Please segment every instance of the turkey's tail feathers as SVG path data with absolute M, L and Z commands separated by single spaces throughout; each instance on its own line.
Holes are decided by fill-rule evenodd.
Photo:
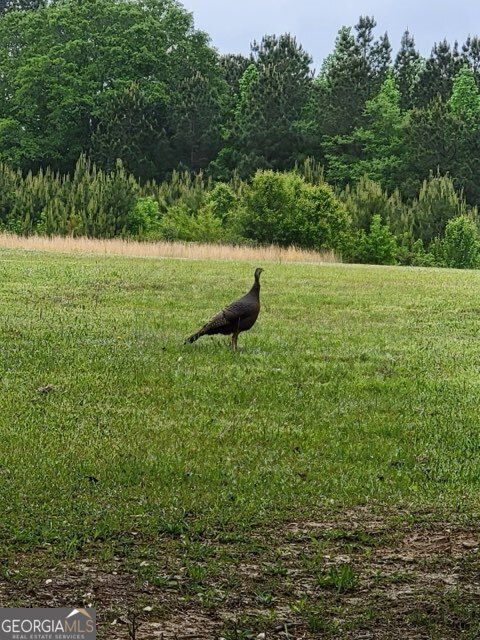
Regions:
M 185 340 L 184 344 L 188 344 L 187 343 L 191 344 L 195 342 L 201 337 L 204 335 L 204 331 L 202 330 L 201 330 L 196 333 L 192 335 Z

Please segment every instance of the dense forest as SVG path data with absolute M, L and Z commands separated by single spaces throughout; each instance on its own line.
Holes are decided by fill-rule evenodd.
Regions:
M 464 44 L 437 42 L 426 59 L 417 52 L 413 35 L 406 31 L 395 56 L 387 34 L 377 36 L 375 19 L 363 15 L 355 26 L 340 28 L 334 49 L 316 72 L 310 56 L 292 35 L 268 36 L 252 44 L 250 56 L 220 54 L 211 46 L 208 35 L 194 28 L 194 17 L 174 0 L 0 0 L 0 227 L 16 233 L 81 234 L 110 237 L 116 235 L 191 241 L 277 243 L 335 250 L 348 261 L 471 267 L 479 265 L 478 207 L 480 202 L 480 38 L 470 36 Z

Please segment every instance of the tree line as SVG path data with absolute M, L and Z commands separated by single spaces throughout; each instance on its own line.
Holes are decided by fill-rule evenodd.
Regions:
M 377 36 L 375 19 L 363 15 L 354 27 L 341 27 L 332 52 L 315 72 L 310 56 L 292 35 L 266 36 L 252 45 L 250 55 L 218 55 L 206 34 L 194 28 L 193 16 L 174 0 L 3 0 L 0 4 L 0 178 L 7 186 L 2 197 L 0 225 L 23 232 L 85 233 L 93 236 L 135 233 L 254 241 L 309 244 L 314 236 L 320 249 L 329 244 L 351 260 L 446 263 L 446 227 L 455 220 L 456 232 L 477 246 L 477 208 L 480 202 L 480 38 L 470 36 L 463 45 L 437 42 L 427 59 L 419 54 L 412 35 L 406 31 L 395 57 L 387 34 Z M 255 226 L 246 222 L 245 212 L 256 209 L 249 196 L 267 184 L 281 199 L 257 209 Z M 81 170 L 97 191 L 72 213 L 71 202 L 77 201 Z M 331 209 L 341 222 L 328 243 L 319 228 L 332 222 Z M 383 237 L 385 245 L 376 258 L 368 238 L 373 233 Z M 227 214 L 215 215 L 216 198 L 233 198 Z M 302 211 L 284 208 L 289 196 L 301 192 Z M 159 193 L 174 193 L 181 182 L 184 197 L 172 198 L 167 207 Z M 35 188 L 56 194 L 39 210 L 43 196 L 34 195 Z M 195 182 L 202 184 L 203 202 L 192 200 Z M 314 224 L 319 233 L 301 232 Z M 298 229 L 283 235 L 282 227 Z

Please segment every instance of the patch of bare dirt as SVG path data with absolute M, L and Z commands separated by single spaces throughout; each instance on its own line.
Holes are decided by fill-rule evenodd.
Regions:
M 357 509 L 346 513 L 341 517 L 291 523 L 280 528 L 256 529 L 233 542 L 221 535 L 191 540 L 182 536 L 151 541 L 136 541 L 127 553 L 104 554 L 101 548 L 90 548 L 80 560 L 55 562 L 52 555 L 37 553 L 5 561 L 0 584 L 0 605 L 5 606 L 96 606 L 100 637 L 114 640 L 160 638 L 167 640 L 274 638 L 292 640 L 316 638 L 375 639 L 480 639 L 480 576 L 479 531 L 478 524 L 407 518 L 403 521 Z

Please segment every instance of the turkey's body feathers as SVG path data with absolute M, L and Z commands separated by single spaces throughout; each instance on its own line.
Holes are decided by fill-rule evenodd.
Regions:
M 242 332 L 251 329 L 257 320 L 260 310 L 260 303 L 259 294 L 260 286 L 257 280 L 253 287 L 246 295 L 230 304 L 217 314 L 196 333 L 189 337 L 186 342 L 194 342 L 204 335 L 237 335 Z

